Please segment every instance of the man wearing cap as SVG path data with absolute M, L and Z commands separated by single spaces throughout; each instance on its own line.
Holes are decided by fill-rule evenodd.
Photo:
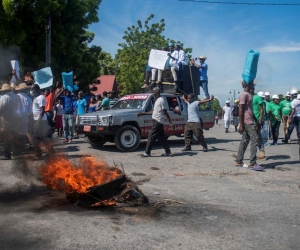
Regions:
M 176 44 L 175 47 L 175 49 L 172 54 L 170 53 L 168 53 L 168 55 L 170 59 L 170 63 L 172 75 L 175 83 L 175 85 L 174 89 L 176 93 L 178 93 L 180 88 L 179 84 L 179 80 L 181 80 L 182 76 L 182 65 L 185 65 L 186 63 L 186 59 L 185 52 L 182 50 L 181 49 L 180 44 Z M 177 77 L 177 73 L 178 71 L 178 75 Z
M 280 105 L 282 109 L 282 119 L 284 135 L 288 134 L 287 133 L 288 127 L 289 126 L 288 121 L 289 115 L 290 115 L 292 110 L 290 96 L 291 96 L 289 92 L 287 92 L 285 96 L 285 100 L 281 101 L 280 104 Z
M 290 116 L 289 117 L 289 121 L 288 119 L 289 125 L 287 131 L 287 133 L 284 140 L 282 140 L 286 145 L 289 141 L 294 128 L 296 125 L 298 141 L 300 141 L 300 137 L 299 130 L 300 130 L 299 126 L 298 109 L 299 109 L 297 100 L 299 100 L 300 96 L 298 96 L 298 92 L 296 89 L 292 89 L 290 93 L 291 94 L 292 102 L 291 101 L 292 112 Z M 294 115 L 293 112 L 293 107 L 294 109 Z
M 270 145 L 278 145 L 278 141 L 279 131 L 280 126 L 282 117 L 282 110 L 280 105 L 279 104 L 279 96 L 275 94 L 272 97 L 273 102 L 269 104 L 269 110 L 271 126 L 272 131 L 273 143 Z
M 154 106 L 153 110 L 146 112 L 140 112 L 137 114 L 137 118 L 138 117 L 146 115 L 151 115 L 152 113 L 152 117 L 153 125 L 149 133 L 147 141 L 146 148 L 144 152 L 141 156 L 144 157 L 151 157 L 151 153 L 152 147 L 155 141 L 158 140 L 162 145 L 165 150 L 165 153 L 161 155 L 164 156 L 172 156 L 171 151 L 168 144 L 167 139 L 165 135 L 164 129 L 164 125 L 165 116 L 169 122 L 171 128 L 173 128 L 172 120 L 171 119 L 166 109 L 166 104 L 164 100 L 160 95 L 160 88 L 156 87 L 153 90 L 153 97 L 155 100 Z
M 200 64 L 196 64 L 195 61 L 196 60 L 192 58 L 191 61 L 192 65 L 193 65 L 199 69 L 200 77 L 200 88 L 201 86 L 203 90 L 207 100 L 208 99 L 210 98 L 210 97 L 208 89 L 208 75 L 207 77 L 208 66 L 205 62 L 205 61 L 207 58 L 206 56 L 202 55 L 199 58 Z M 210 108 L 211 106 L 210 102 L 207 103 L 207 108 Z
M 12 89 L 9 84 L 3 84 L 0 92 L 2 95 L 0 101 L 0 116 L 2 116 L 3 128 L 3 143 L 4 155 L 3 159 L 7 160 L 11 160 L 11 154 L 12 148 L 15 153 L 17 150 L 14 143 L 16 130 L 18 129 L 19 119 L 20 99 L 18 95 L 12 92 Z
M 233 118 L 233 123 L 235 127 L 235 132 L 237 132 L 237 128 L 239 124 L 239 100 L 235 100 L 234 102 L 234 106 L 232 112 L 232 114 L 231 114 Z
M 228 133 L 229 131 L 230 124 L 232 111 L 233 110 L 230 106 L 230 102 L 228 99 L 225 103 L 225 105 L 222 110 L 222 116 L 224 121 L 225 129 L 225 133 Z
M 20 151 L 22 150 L 25 144 L 26 140 L 26 137 L 29 133 L 29 141 L 32 140 L 32 128 L 29 126 L 33 126 L 33 122 L 32 121 L 33 117 L 32 108 L 33 105 L 32 100 L 27 94 L 29 90 L 30 87 L 25 83 L 21 83 L 15 90 L 16 91 L 18 96 L 19 96 L 21 105 L 19 110 L 20 114 L 20 120 L 18 124 L 19 124 L 17 131 L 18 140 L 18 144 L 20 147 Z M 29 143 L 33 143 L 32 141 Z

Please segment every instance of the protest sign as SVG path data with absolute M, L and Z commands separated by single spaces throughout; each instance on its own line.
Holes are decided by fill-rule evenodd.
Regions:
M 150 53 L 149 59 L 148 61 L 148 65 L 153 68 L 164 70 L 165 69 L 165 65 L 168 58 L 168 53 L 167 51 L 163 51 L 157 50 L 152 49 Z
M 46 67 L 36 71 L 32 72 L 32 74 L 35 80 L 35 83 L 39 85 L 40 87 L 40 89 L 44 89 L 53 85 L 53 76 L 52 71 L 50 67 Z
M 73 88 L 73 71 L 72 71 L 68 73 L 64 72 L 62 72 L 62 77 L 64 89 L 65 88 L 67 89 L 68 87 L 71 88 L 69 87 Z
M 20 78 L 20 70 L 18 61 L 14 60 L 11 60 L 12 71 L 13 69 L 16 73 L 17 78 L 18 77 L 19 80 Z M 14 83 L 17 84 L 17 80 L 15 76 L 13 75 L 11 80 L 10 83 Z

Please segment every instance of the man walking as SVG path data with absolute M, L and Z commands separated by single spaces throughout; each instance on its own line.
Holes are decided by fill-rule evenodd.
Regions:
M 263 168 L 257 164 L 256 159 L 256 154 L 259 140 L 256 129 L 260 130 L 259 124 L 255 127 L 254 119 L 253 114 L 252 95 L 254 92 L 255 87 L 253 81 L 248 84 L 243 80 L 242 85 L 244 90 L 240 96 L 239 101 L 240 104 L 239 109 L 239 119 L 240 123 L 238 131 L 242 136 L 237 155 L 236 162 L 236 166 L 242 166 L 244 165 L 243 161 L 244 155 L 250 140 L 251 144 L 250 145 L 250 168 L 257 171 L 263 171 Z
M 231 101 L 227 100 L 224 107 L 223 106 L 222 112 L 222 116 L 224 121 L 225 129 L 225 133 L 228 133 L 229 131 L 230 123 L 231 119 L 232 109 L 230 106 L 230 102 Z
M 210 99 L 199 101 L 195 101 L 194 99 L 195 97 L 193 93 L 192 93 L 187 96 L 186 100 L 183 94 L 181 98 L 188 106 L 188 119 L 186 124 L 184 133 L 185 141 L 185 145 L 184 149 L 182 149 L 183 153 L 185 151 L 191 151 L 191 141 L 193 134 L 195 135 L 198 141 L 203 147 L 203 152 L 207 152 L 208 150 L 207 145 L 205 139 L 203 135 L 203 131 L 201 123 L 199 116 L 199 105 L 202 104 L 206 103 L 210 101 L 215 97 L 211 96 Z
M 152 113 L 152 117 L 153 125 L 149 133 L 146 147 L 145 152 L 140 156 L 145 157 L 150 157 L 151 155 L 151 151 L 153 144 L 156 140 L 157 139 L 162 145 L 165 150 L 165 153 L 161 155 L 164 156 L 172 156 L 164 131 L 163 122 L 164 124 L 164 117 L 166 117 L 169 122 L 171 128 L 173 127 L 171 119 L 167 111 L 167 106 L 164 100 L 160 95 L 160 88 L 156 86 L 153 90 L 153 98 L 156 99 L 153 110 L 146 112 L 139 112 L 137 115 L 138 117 L 146 115 L 151 115 Z
M 280 104 L 282 112 L 282 120 L 283 126 L 284 136 L 287 134 L 289 125 L 288 121 L 289 115 L 290 115 L 292 110 L 290 97 L 291 97 L 290 93 L 288 91 L 285 96 L 285 100 L 281 101 Z
M 300 145 L 300 94 L 298 94 L 297 97 L 297 99 L 294 99 L 291 104 L 292 108 L 292 110 L 291 114 L 289 118 L 289 122 L 291 123 L 293 119 L 293 121 L 297 129 L 298 144 Z
M 271 145 L 278 145 L 279 128 L 281 123 L 282 115 L 281 107 L 279 104 L 279 96 L 277 95 L 273 95 L 272 97 L 273 101 L 270 105 L 269 103 L 269 111 L 271 124 L 271 128 L 272 132 L 273 142 Z
M 239 124 L 239 100 L 235 100 L 234 102 L 234 106 L 232 112 L 232 114 L 231 114 L 233 118 L 233 124 L 235 127 L 235 132 L 237 132 L 237 128 Z

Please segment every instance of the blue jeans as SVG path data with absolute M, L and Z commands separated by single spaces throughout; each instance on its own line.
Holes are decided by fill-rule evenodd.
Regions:
M 63 125 L 64 135 L 66 139 L 68 139 L 72 140 L 73 138 L 73 133 L 74 119 L 74 115 L 70 114 L 63 114 L 62 119 L 63 117 Z
M 202 87 L 203 90 L 207 100 L 208 98 L 209 100 L 210 96 L 208 90 L 208 80 L 200 80 L 200 85 L 198 86 Z M 210 107 L 210 102 L 209 103 L 208 101 L 207 106 Z M 200 87 L 199 93 L 201 93 L 201 89 Z
M 264 144 L 266 144 L 268 141 L 268 121 L 266 120 L 264 121 L 263 122 L 262 127 L 260 132 L 262 137 L 263 143 Z M 261 140 L 260 143 L 261 145 Z

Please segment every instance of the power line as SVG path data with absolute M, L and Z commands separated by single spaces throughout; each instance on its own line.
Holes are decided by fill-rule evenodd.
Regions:
M 300 3 L 254 3 L 244 2 L 246 3 L 240 2 L 226 2 L 214 1 L 196 0 L 178 0 L 180 1 L 184 1 L 197 2 L 202 3 L 219 4 L 223 4 L 240 5 L 261 5 L 276 6 L 300 6 Z

